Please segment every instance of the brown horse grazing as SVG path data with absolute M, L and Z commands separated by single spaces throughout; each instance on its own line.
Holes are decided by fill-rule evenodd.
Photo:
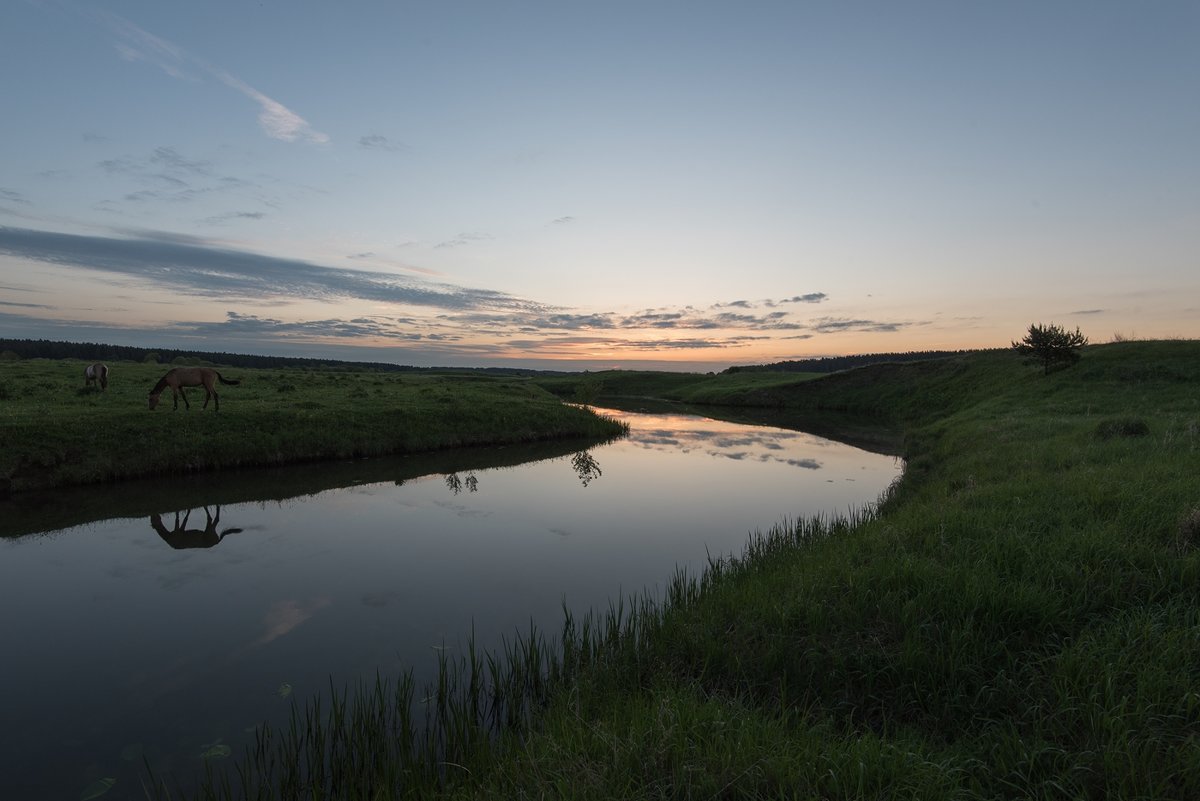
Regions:
M 101 390 L 106 390 L 108 381 L 108 367 L 102 363 L 96 363 L 87 366 L 84 371 L 85 377 L 85 388 L 98 383 Z
M 190 409 L 190 405 L 183 390 L 186 387 L 204 386 L 206 394 L 202 409 L 207 407 L 210 397 L 214 402 L 215 410 L 219 411 L 219 399 L 215 387 L 217 381 L 226 385 L 238 385 L 240 381 L 224 379 L 215 369 L 206 367 L 179 367 L 169 370 L 158 382 L 149 393 L 149 407 L 152 411 L 157 406 L 160 394 L 168 387 L 172 388 L 174 404 L 173 408 L 177 411 L 179 398 L 183 397 L 186 409 Z
M 228 528 L 218 533 L 217 528 L 220 518 L 220 507 L 218 504 L 215 515 L 211 514 L 207 506 L 203 507 L 207 522 L 203 529 L 196 528 L 188 529 L 187 525 L 191 509 L 187 510 L 181 520 L 179 511 L 175 512 L 174 526 L 169 530 L 164 524 L 160 514 L 151 515 L 151 526 L 167 544 L 176 549 L 208 548 L 216 546 L 226 535 L 243 532 L 242 528 Z

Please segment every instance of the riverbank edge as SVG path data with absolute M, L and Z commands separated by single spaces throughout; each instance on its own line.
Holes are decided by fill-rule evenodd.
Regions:
M 135 364 L 113 366 L 125 385 L 112 381 L 105 392 L 76 389 L 68 394 L 40 376 L 44 373 L 75 375 L 73 361 L 33 360 L 5 366 L 5 402 L 14 410 L 0 409 L 0 431 L 7 443 L 0 468 L 0 499 L 79 486 L 116 483 L 156 476 L 181 476 L 248 468 L 259 468 L 567 440 L 606 441 L 628 433 L 624 423 L 562 401 L 527 382 L 487 378 L 444 376 L 399 378 L 390 375 L 330 373 L 328 378 L 342 383 L 336 390 L 308 388 L 314 375 L 250 369 L 237 370 L 242 384 L 233 390 L 221 389 L 226 401 L 221 411 L 194 409 L 146 411 L 144 390 L 160 367 Z M 42 371 L 24 393 L 17 370 Z
M 1089 348 L 1080 364 L 1047 377 L 998 353 L 909 365 L 862 368 L 785 389 L 784 403 L 799 407 L 881 412 L 905 428 L 906 473 L 876 508 L 853 519 L 783 522 L 736 558 L 716 559 L 703 577 L 675 577 L 662 600 L 632 600 L 588 621 L 567 621 L 559 643 L 543 648 L 532 634 L 482 668 L 473 652 L 427 699 L 442 733 L 412 761 L 344 784 L 332 797 L 352 797 L 355 787 L 374 787 L 373 797 L 482 797 L 1177 798 L 1200 797 L 1200 668 L 1193 657 L 1200 642 L 1200 490 L 1200 342 L 1131 343 Z M 515 721 L 493 732 L 498 710 L 516 710 Z M 747 406 L 763 400 L 749 395 L 733 402 Z

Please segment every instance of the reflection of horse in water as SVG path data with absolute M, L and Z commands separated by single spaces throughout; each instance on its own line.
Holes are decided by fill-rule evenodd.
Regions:
M 185 387 L 203 386 L 205 390 L 205 399 L 202 409 L 207 407 L 210 397 L 214 402 L 214 408 L 219 411 L 219 398 L 215 388 L 216 381 L 226 385 L 238 385 L 240 381 L 224 379 L 216 369 L 205 367 L 179 367 L 170 369 L 157 383 L 149 393 L 149 407 L 152 411 L 158 403 L 160 394 L 168 387 L 172 389 L 174 403 L 173 408 L 177 410 L 179 397 L 183 397 L 185 408 L 190 410 L 190 405 L 183 391 Z
M 84 372 L 85 376 L 85 387 L 92 386 L 98 384 L 100 389 L 103 390 L 107 388 L 108 378 L 108 369 L 106 365 L 102 363 L 94 363 L 86 367 Z
M 168 529 L 164 524 L 161 515 L 157 514 L 152 515 L 150 521 L 152 527 L 169 546 L 178 549 L 207 548 L 217 545 L 226 535 L 243 532 L 242 528 L 229 528 L 219 533 L 217 532 L 220 516 L 220 507 L 218 504 L 215 515 L 210 514 L 208 506 L 203 506 L 207 522 L 203 529 L 196 528 L 190 529 L 186 528 L 191 509 L 185 511 L 181 520 L 179 511 L 175 512 L 174 528 Z

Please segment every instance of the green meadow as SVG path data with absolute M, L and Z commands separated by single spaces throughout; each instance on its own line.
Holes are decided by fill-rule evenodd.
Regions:
M 83 361 L 33 359 L 0 363 L 0 490 L 18 491 L 249 466 L 261 466 L 580 437 L 605 438 L 621 434 L 622 425 L 569 405 L 525 380 L 461 374 L 404 374 L 356 370 L 218 368 L 225 378 L 241 381 L 238 386 L 217 385 L 221 410 L 203 409 L 204 389 L 185 389 L 191 408 L 173 410 L 170 389 L 164 392 L 157 410 L 148 409 L 148 392 L 170 366 L 129 362 L 111 363 L 108 390 L 84 386 Z
M 713 561 L 703 576 L 675 576 L 663 598 L 632 597 L 553 633 L 517 632 L 505 652 L 446 659 L 437 685 L 419 690 L 404 678 L 339 691 L 297 706 L 290 730 L 264 730 L 233 772 L 213 777 L 197 798 L 568 798 L 1189 799 L 1200 794 L 1200 342 L 1128 342 L 1087 348 L 1079 364 L 1046 376 L 1011 353 L 987 352 L 922 363 L 877 366 L 771 386 L 729 388 L 726 402 L 881 414 L 903 431 L 908 470 L 878 505 L 844 520 L 791 520 L 752 535 L 742 556 Z
M 192 411 L 146 410 L 145 395 L 165 367 L 117 363 L 107 393 L 82 389 L 82 362 L 20 362 L 0 364 L 1 469 L 14 489 L 251 463 L 266 464 L 612 430 L 612 424 L 577 411 L 554 398 L 649 398 L 818 414 L 872 415 L 901 434 L 906 473 L 876 505 L 846 519 L 784 520 L 770 531 L 750 533 L 743 555 L 713 561 L 702 576 L 675 575 L 662 597 L 631 596 L 555 632 L 517 631 L 502 652 L 445 656 L 435 685 L 417 688 L 405 675 L 297 701 L 290 727 L 260 729 L 255 744 L 190 796 L 159 775 L 147 780 L 157 798 L 569 798 L 1190 799 L 1200 792 L 1200 342 L 1118 342 L 1085 348 L 1078 364 L 1047 374 L 1010 352 L 992 351 L 908 364 L 881 364 L 819 377 L 755 373 L 710 376 L 615 372 L 536 380 L 295 370 L 222 370 L 242 385 L 222 388 L 222 412 L 200 411 L 202 392 L 191 391 Z

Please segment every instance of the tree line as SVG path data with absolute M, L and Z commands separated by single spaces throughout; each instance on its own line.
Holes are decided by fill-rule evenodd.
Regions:
M 44 358 L 49 359 L 78 359 L 90 361 L 130 361 L 155 363 L 204 362 L 234 367 L 263 368 L 281 368 L 285 367 L 395 371 L 420 369 L 392 364 L 367 362 L 352 362 L 299 357 L 270 356 L 164 348 L 126 346 L 89 342 L 73 342 L 39 339 L 0 339 L 0 352 L 22 359 Z
M 276 356 L 115 345 L 89 342 L 74 342 L 40 339 L 0 339 L 0 359 L 72 359 L 106 362 L 129 361 L 168 364 L 192 364 L 202 363 L 233 367 L 260 368 L 290 368 L 357 371 L 463 373 L 508 376 L 559 374 L 560 372 L 499 367 L 421 367 L 388 363 L 348 361 L 298 357 Z

